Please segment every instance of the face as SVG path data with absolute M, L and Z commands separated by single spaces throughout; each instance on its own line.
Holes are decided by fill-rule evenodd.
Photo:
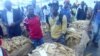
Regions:
M 50 9 L 52 14 L 54 15 L 58 13 L 58 11 L 59 7 L 51 7 L 51 9 Z
M 33 6 L 28 6 L 27 11 L 28 11 L 28 15 L 33 15 L 34 14 L 34 10 Z
M 68 8 L 68 3 L 66 2 L 64 2 L 64 7 L 67 8 Z
M 36 0 L 32 0 L 32 6 L 35 7 L 36 5 Z
M 81 5 L 85 5 L 84 0 L 83 2 L 82 0 Z
M 12 6 L 12 3 L 10 1 L 6 1 L 5 4 L 5 8 L 9 10 L 11 10 Z

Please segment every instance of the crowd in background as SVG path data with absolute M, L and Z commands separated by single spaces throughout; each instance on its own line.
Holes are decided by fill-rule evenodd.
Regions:
M 93 28 L 94 36 L 93 42 L 97 44 L 98 44 L 98 38 L 99 40 L 98 34 L 99 36 L 100 22 L 100 2 L 96 2 L 96 4 L 94 8 L 94 9 L 88 7 L 86 3 L 83 0 L 79 5 L 78 3 L 70 4 L 70 1 L 65 0 L 64 3 L 64 7 L 63 5 L 59 5 L 59 2 L 57 1 L 44 6 L 41 8 L 40 8 L 36 5 L 36 1 L 34 0 L 33 0 L 31 4 L 24 8 L 24 7 L 16 9 L 13 9 L 12 7 L 12 3 L 10 1 L 6 1 L 4 5 L 5 5 L 5 8 L 2 12 L 1 10 L 0 17 L 2 22 L 5 27 L 6 27 L 7 31 L 6 33 L 3 33 L 2 27 L 0 27 L 0 33 L 1 37 L 5 36 L 5 35 L 9 37 L 10 38 L 15 37 L 13 36 L 18 36 L 22 35 L 23 30 L 24 28 L 22 29 L 20 25 L 22 22 L 24 25 L 26 30 L 27 30 L 29 38 L 31 39 L 35 47 L 36 47 L 44 43 L 43 36 L 44 38 L 42 31 L 41 26 L 47 29 L 46 32 L 48 32 L 48 35 L 49 33 L 53 41 L 58 42 L 62 44 L 64 44 L 64 39 L 65 41 L 64 37 L 66 33 L 67 27 L 70 27 L 70 24 L 75 21 L 78 20 L 90 20 L 90 22 L 89 26 L 93 25 L 94 29 Z M 44 25 L 46 26 L 43 26 Z

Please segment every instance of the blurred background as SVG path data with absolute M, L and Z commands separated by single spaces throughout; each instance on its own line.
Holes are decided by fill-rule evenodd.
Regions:
M 11 0 L 11 1 L 13 4 L 13 8 L 24 7 L 31 3 L 33 1 L 31 0 Z M 92 7 L 93 8 L 95 4 L 94 2 L 99 0 L 70 0 L 70 3 L 73 4 L 74 2 L 79 3 L 82 1 L 86 1 L 84 2 L 89 6 L 87 7 Z M 46 5 L 51 2 L 55 1 L 57 0 L 36 0 L 36 4 L 40 6 L 38 7 L 41 7 L 45 5 Z M 5 0 L 0 0 L 0 10 L 2 10 L 4 6 L 3 7 L 4 1 L 7 1 Z M 63 5 L 64 0 L 58 0 L 61 5 Z

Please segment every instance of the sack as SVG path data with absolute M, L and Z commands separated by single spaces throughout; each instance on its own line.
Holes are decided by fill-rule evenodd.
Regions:
M 3 39 L 2 46 L 3 48 L 7 50 L 8 53 L 11 53 L 17 49 L 21 48 L 22 46 L 28 43 L 31 43 L 29 39 L 25 37 L 21 36 L 16 36 L 18 37 L 14 37 L 11 39 Z
M 30 56 L 75 56 L 75 54 L 74 50 L 71 49 L 60 44 L 56 43 L 46 43 L 36 49 L 32 51 L 32 54 L 27 54 Z
M 77 30 L 87 30 L 89 23 L 89 21 L 87 20 L 79 20 L 74 22 L 69 26 L 75 28 Z
M 78 32 L 78 31 L 71 34 L 66 37 L 67 39 L 67 43 L 66 41 L 67 46 L 68 46 L 73 49 L 75 50 L 75 52 L 76 56 L 83 56 L 84 52 L 85 49 L 87 45 L 90 40 L 88 35 L 86 31 L 82 31 Z

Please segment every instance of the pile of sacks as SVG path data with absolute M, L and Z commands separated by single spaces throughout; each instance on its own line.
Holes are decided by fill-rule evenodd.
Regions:
M 46 43 L 44 44 L 32 51 L 32 54 L 28 54 L 28 56 L 75 56 L 75 51 L 70 48 L 67 47 L 63 45 L 56 43 Z
M 8 53 L 11 53 L 17 49 L 18 49 L 28 43 L 30 43 L 30 40 L 27 38 L 23 36 L 17 36 L 19 37 L 14 37 L 11 39 L 3 39 L 3 43 L 2 47 L 7 50 Z
M 75 52 L 76 56 L 83 56 L 84 52 L 85 49 L 90 39 L 89 38 L 86 31 L 81 31 L 79 32 L 68 33 L 70 34 L 68 36 L 67 34 L 66 41 L 67 39 L 66 44 L 67 46 L 75 50 L 76 54 Z
M 87 30 L 88 26 L 90 21 L 88 20 L 79 20 L 74 22 L 69 26 L 74 28 L 78 31 L 79 30 Z

